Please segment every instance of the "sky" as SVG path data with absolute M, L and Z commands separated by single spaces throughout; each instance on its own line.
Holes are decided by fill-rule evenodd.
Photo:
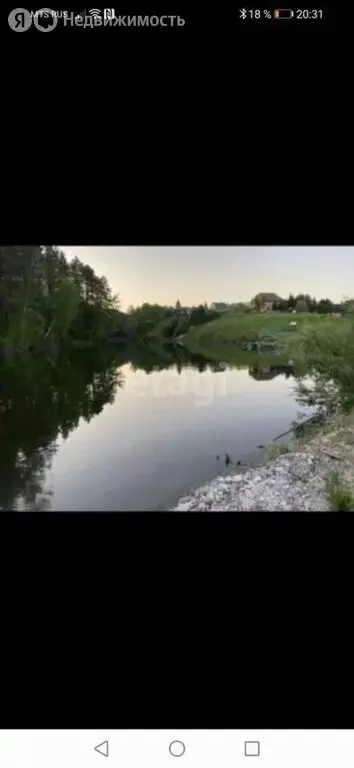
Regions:
M 191 306 L 203 303 L 249 301 L 259 292 L 273 292 L 284 298 L 292 294 L 307 293 L 319 299 L 327 297 L 338 303 L 343 297 L 354 297 L 354 246 L 265 246 L 220 246 L 60 246 L 69 258 L 75 255 L 93 268 L 98 275 L 105 275 L 114 293 L 118 293 L 123 311 L 130 305 L 136 306 L 144 302 L 172 305 L 179 299 L 182 305 Z

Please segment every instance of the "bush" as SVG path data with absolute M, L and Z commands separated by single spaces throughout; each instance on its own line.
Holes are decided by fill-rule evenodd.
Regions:
M 326 487 L 327 498 L 332 511 L 354 511 L 354 497 L 349 486 L 344 479 L 340 477 L 338 472 L 333 472 L 327 480 Z

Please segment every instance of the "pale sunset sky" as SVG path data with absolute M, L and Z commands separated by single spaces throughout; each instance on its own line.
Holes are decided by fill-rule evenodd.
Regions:
M 119 293 L 122 309 L 126 310 L 130 304 L 136 306 L 144 302 L 172 305 L 179 299 L 183 305 L 190 306 L 202 303 L 249 301 L 259 292 L 273 292 L 284 298 L 292 294 L 307 293 L 319 299 L 327 297 L 338 302 L 345 296 L 354 297 L 354 246 L 205 246 L 60 246 L 69 259 L 74 255 L 92 267 L 98 275 L 105 275 L 114 293 Z

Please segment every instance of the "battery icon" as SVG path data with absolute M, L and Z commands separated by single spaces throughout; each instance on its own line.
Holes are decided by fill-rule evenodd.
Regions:
M 276 9 L 278 10 L 274 10 L 274 18 L 287 19 L 291 19 L 294 15 L 294 11 L 290 9 Z

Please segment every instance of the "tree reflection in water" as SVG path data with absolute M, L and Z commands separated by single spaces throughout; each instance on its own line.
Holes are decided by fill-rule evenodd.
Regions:
M 201 355 L 189 353 L 186 348 L 174 345 L 153 347 L 146 344 L 140 344 L 134 347 L 109 347 L 99 350 L 95 348 L 62 353 L 53 359 L 38 355 L 31 355 L 10 359 L 3 355 L 0 361 L 0 509 L 14 510 L 19 509 L 42 510 L 50 509 L 50 491 L 45 489 L 46 475 L 58 447 L 58 440 L 67 438 L 71 432 L 77 428 L 81 418 L 87 422 L 100 413 L 105 405 L 114 402 L 118 389 L 124 387 L 124 375 L 120 368 L 128 362 L 133 370 L 143 369 L 147 374 L 172 368 L 180 375 L 184 368 L 192 367 L 202 373 L 206 371 L 221 372 L 228 367 L 245 368 L 244 361 L 240 365 L 219 363 L 207 359 Z M 256 379 L 272 378 L 281 374 L 288 376 L 293 373 L 289 366 L 264 366 L 263 362 L 249 367 L 249 374 Z
M 88 422 L 103 409 L 104 405 L 113 402 L 118 388 L 124 386 L 124 378 L 111 351 L 105 354 L 84 350 L 68 355 L 62 355 L 54 362 L 41 356 L 29 356 L 1 361 L 0 366 L 0 508 L 12 510 L 17 508 L 46 509 L 50 506 L 50 493 L 44 490 L 45 477 L 57 448 L 58 437 L 66 438 L 78 425 L 81 418 Z

